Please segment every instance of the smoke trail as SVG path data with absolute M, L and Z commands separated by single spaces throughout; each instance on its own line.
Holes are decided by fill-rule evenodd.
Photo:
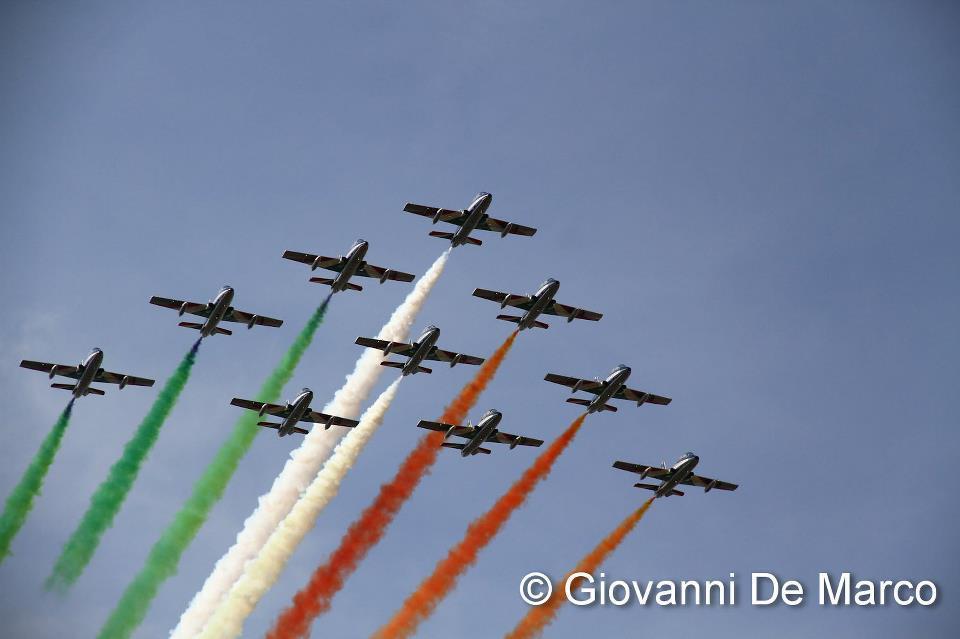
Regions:
M 36 498 L 40 493 L 44 479 L 60 446 L 63 435 L 68 425 L 74 401 L 71 399 L 47 436 L 19 482 L 8 497 L 3 512 L 0 516 L 0 564 L 10 553 L 10 547 L 14 538 L 24 524 Z
M 602 562 L 620 545 L 623 540 L 635 527 L 653 502 L 654 498 L 650 498 L 624 520 L 587 555 L 579 563 L 563 580 L 555 585 L 551 597 L 544 603 L 538 606 L 532 606 L 524 617 L 504 639 L 532 639 L 539 636 L 545 628 L 554 618 L 559 608 L 564 601 L 563 586 L 571 575 L 580 572 L 594 574 Z
M 189 378 L 201 340 L 198 339 L 184 357 L 164 386 L 132 437 L 127 443 L 120 458 L 111 468 L 106 479 L 102 482 L 90 499 L 90 504 L 77 527 L 64 546 L 52 572 L 45 582 L 45 588 L 63 593 L 76 582 L 94 554 L 105 532 L 109 528 L 136 480 L 142 465 L 157 439 L 161 428 L 179 397 Z
M 127 588 L 98 635 L 100 639 L 129 637 L 143 619 L 161 584 L 175 573 L 181 556 L 204 522 L 214 505 L 218 502 L 235 470 L 260 430 L 257 424 L 259 416 L 251 411 L 244 411 L 232 431 L 195 485 L 191 495 L 178 512 L 151 550 L 144 565 Z M 256 396 L 258 401 L 275 403 L 310 343 L 325 314 L 330 298 L 329 294 L 310 318 L 280 362 L 264 382 Z
M 267 494 L 261 496 L 257 507 L 246 521 L 234 544 L 217 563 L 201 589 L 195 596 L 171 635 L 172 639 L 184 639 L 195 636 L 203 627 L 225 595 L 241 575 L 245 564 L 255 557 L 284 517 L 290 512 L 303 490 L 307 487 L 344 433 L 343 429 L 337 428 L 332 430 L 312 429 L 298 449 L 293 452 Z M 322 411 L 327 413 L 355 419 L 385 368 L 381 366 L 382 353 L 366 348 L 346 381 Z M 380 330 L 379 339 L 394 341 L 405 341 L 413 321 L 443 271 L 450 252 L 449 248 L 430 267 Z
M 495 537 L 516 509 L 523 505 L 535 486 L 548 475 L 557 459 L 575 437 L 586 416 L 584 413 L 576 419 L 535 461 L 523 474 L 489 510 L 470 524 L 462 540 L 449 551 L 447 556 L 436 565 L 434 572 L 421 583 L 417 590 L 408 597 L 399 611 L 374 636 L 381 639 L 407 637 L 414 633 L 419 624 L 429 616 L 444 597 L 452 591 L 461 575 L 474 564 L 480 551 Z
M 376 499 L 350 527 L 336 550 L 331 554 L 326 563 L 316 569 L 307 585 L 297 593 L 291 606 L 283 612 L 268 635 L 270 639 L 304 637 L 308 634 L 310 625 L 316 617 L 329 609 L 333 598 L 366 555 L 381 539 L 396 515 L 434 463 L 444 437 L 442 433 L 432 432 L 423 436 L 401 465 L 393 479 L 382 486 Z M 460 391 L 441 416 L 440 421 L 448 423 L 462 423 L 482 392 L 494 375 L 517 337 L 515 330 L 484 364 L 472 380 Z
M 217 637 L 236 637 L 241 634 L 244 622 L 265 593 L 274 585 L 298 545 L 313 527 L 320 512 L 337 493 L 340 483 L 357 459 L 368 441 L 377 430 L 397 392 L 402 377 L 390 385 L 365 412 L 358 426 L 352 429 L 340 443 L 310 486 L 270 537 L 255 559 L 247 563 L 240 579 L 236 582 L 207 623 L 200 637 L 206 639 Z

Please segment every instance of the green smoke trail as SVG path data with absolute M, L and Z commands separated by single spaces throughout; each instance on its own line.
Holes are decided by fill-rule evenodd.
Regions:
M 193 492 L 151 550 L 143 567 L 127 588 L 98 634 L 99 639 L 128 638 L 142 621 L 161 584 L 176 573 L 180 558 L 203 524 L 212 508 L 221 498 L 230 479 L 260 430 L 256 423 L 261 419 L 256 412 L 245 411 L 236 423 L 230 435 L 194 486 Z M 329 295 L 312 316 L 280 362 L 263 384 L 256 397 L 257 401 L 273 403 L 277 401 L 285 385 L 289 380 L 323 318 L 330 299 Z
M 70 400 L 53 427 L 42 443 L 40 448 L 19 482 L 6 500 L 4 510 L 0 518 L 0 564 L 10 553 L 10 547 L 14 538 L 24 524 L 36 497 L 40 493 L 44 479 L 60 446 L 64 434 L 69 422 L 74 400 Z
M 90 499 L 90 505 L 73 533 L 64 546 L 51 574 L 45 582 L 46 589 L 64 592 L 76 582 L 92 558 L 104 534 L 110 527 L 136 480 L 142 465 L 159 436 L 160 430 L 177 401 L 189 378 L 200 343 L 198 339 L 168 379 L 148 412 L 123 450 L 121 457 L 111 468 L 106 479 L 102 482 Z

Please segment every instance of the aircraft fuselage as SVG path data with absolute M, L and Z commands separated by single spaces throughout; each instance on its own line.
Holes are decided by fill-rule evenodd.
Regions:
M 290 413 L 282 422 L 278 430 L 278 435 L 281 437 L 295 433 L 295 428 L 300 420 L 306 413 L 309 409 L 313 396 L 313 392 L 305 388 L 293 401 L 290 405 L 291 409 Z
M 404 365 L 402 372 L 404 376 L 411 374 L 415 374 L 425 358 L 430 352 L 435 345 L 439 337 L 440 329 L 434 326 L 430 326 L 425 329 L 416 342 L 416 348 Z
M 693 472 L 699 461 L 699 456 L 688 454 L 678 460 L 671 468 L 673 474 L 670 479 L 663 482 L 655 492 L 655 497 L 658 498 L 670 495 L 675 486 L 687 479 Z
M 613 370 L 603 382 L 603 387 L 592 402 L 588 408 L 588 413 L 593 413 L 602 410 L 603 406 L 619 391 L 623 388 L 631 373 L 631 368 L 624 365 L 620 365 Z
M 331 286 L 333 293 L 347 290 L 350 279 L 356 274 L 358 269 L 363 263 L 365 255 L 368 249 L 368 242 L 359 238 L 349 251 L 345 257 L 346 261 L 343 268 L 333 281 Z
M 470 235 L 483 220 L 487 210 L 492 202 L 492 195 L 488 193 L 483 192 L 478 194 L 464 211 L 467 216 L 464 222 L 453 234 L 451 241 L 452 246 L 456 247 L 467 243 L 467 239 Z
M 523 314 L 518 324 L 521 330 L 533 327 L 538 317 L 549 305 L 554 299 L 560 284 L 557 280 L 550 278 L 543 283 L 534 295 L 533 305 Z
M 213 300 L 207 304 L 211 310 L 200 330 L 201 334 L 201 338 L 207 337 L 215 333 L 217 326 L 224 316 L 227 310 L 231 305 L 234 294 L 234 288 L 225 285 Z
M 489 436 L 496 433 L 499 424 L 502 418 L 502 414 L 498 410 L 491 409 L 486 412 L 477 423 L 474 435 L 465 445 L 460 454 L 464 457 L 473 455 L 482 444 L 488 440 Z
M 79 377 L 72 392 L 73 397 L 79 398 L 88 394 L 90 386 L 98 373 L 101 369 L 103 354 L 102 349 L 96 348 L 79 364 L 80 373 Z

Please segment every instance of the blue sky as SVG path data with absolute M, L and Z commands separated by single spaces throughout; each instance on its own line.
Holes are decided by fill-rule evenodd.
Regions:
M 934 579 L 942 599 L 936 608 L 824 609 L 812 599 L 801 608 L 563 609 L 548 637 L 710 630 L 712 636 L 955 636 L 960 515 L 955 494 L 960 260 L 957 255 L 960 152 L 959 11 L 945 3 L 457 3 L 163 3 L 100 3 L 7 3 L 0 20 L 0 208 L 3 232 L 0 329 L 8 433 L 0 454 L 0 493 L 13 486 L 67 398 L 40 375 L 16 368 L 22 357 L 71 363 L 100 345 L 108 368 L 164 380 L 195 336 L 147 301 L 151 295 L 207 300 L 224 282 L 235 286 L 237 307 L 286 319 L 283 328 L 246 331 L 204 343 L 191 380 L 99 554 L 67 600 L 44 594 L 40 588 L 59 550 L 156 391 L 132 388 L 81 401 L 36 508 L 0 572 L 0 612 L 12 637 L 92 636 L 238 416 L 228 399 L 253 393 L 325 293 L 299 265 L 279 259 L 284 249 L 339 255 L 359 236 L 371 241 L 370 262 L 421 274 L 444 248 L 425 220 L 401 212 L 407 200 L 457 209 L 481 189 L 495 194 L 491 214 L 540 228 L 535 238 L 483 236 L 485 246 L 459 248 L 416 324 L 441 326 L 445 348 L 488 354 L 510 331 L 492 304 L 469 296 L 475 286 L 524 293 L 551 275 L 562 282 L 559 301 L 605 312 L 601 324 L 553 322 L 548 331 L 525 332 L 474 413 L 498 407 L 505 429 L 550 440 L 577 414 L 563 390 L 541 381 L 547 371 L 590 377 L 629 363 L 635 386 L 675 398 L 673 404 L 592 416 L 570 451 L 421 631 L 421 636 L 493 637 L 509 630 L 525 611 L 516 584 L 530 569 L 560 576 L 643 498 L 612 460 L 658 463 L 693 449 L 701 456 L 701 473 L 741 483 L 740 491 L 661 500 L 603 569 L 621 579 L 708 579 L 765 570 L 815 586 L 818 571 L 851 571 L 863 579 Z M 520 448 L 478 459 L 446 454 L 315 629 L 336 637 L 364 637 L 386 620 L 464 529 L 534 458 Z M 471 372 L 460 367 L 406 380 L 385 424 L 284 574 L 247 623 L 248 636 L 261 635 L 414 443 L 419 418 L 435 418 Z M 138 636 L 163 637 L 272 480 L 295 442 L 261 435 L 173 579 L 164 586 Z M 321 399 L 331 396 L 360 353 L 353 339 L 376 331 L 409 288 L 390 283 L 338 296 L 288 391 L 309 385 Z

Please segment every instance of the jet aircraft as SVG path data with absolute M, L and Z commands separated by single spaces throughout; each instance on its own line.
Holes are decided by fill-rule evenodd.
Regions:
M 446 362 L 452 367 L 459 363 L 471 365 L 481 365 L 485 359 L 440 349 L 435 346 L 441 330 L 435 326 L 428 326 L 414 343 L 395 342 L 363 337 L 358 337 L 355 343 L 359 345 L 380 350 L 387 356 L 394 353 L 409 358 L 406 363 L 386 361 L 382 361 L 380 365 L 401 369 L 404 376 L 422 372 L 430 374 L 433 370 L 420 365 L 425 360 L 432 360 Z
M 237 310 L 230 305 L 234 295 L 234 288 L 224 285 L 214 299 L 206 303 L 186 301 L 155 296 L 151 297 L 150 303 L 167 308 L 177 310 L 180 316 L 186 313 L 206 318 L 205 323 L 185 322 L 180 322 L 178 326 L 199 330 L 202 338 L 215 334 L 231 335 L 232 331 L 218 326 L 221 321 L 244 323 L 249 329 L 256 325 L 278 327 L 282 325 L 282 320 Z
M 257 424 L 261 426 L 276 429 L 280 438 L 293 433 L 307 434 L 308 430 L 298 427 L 297 423 L 301 421 L 322 424 L 326 430 L 333 426 L 355 427 L 359 422 L 351 419 L 330 415 L 316 411 L 310 410 L 310 404 L 313 398 L 313 392 L 308 388 L 303 388 L 299 394 L 290 402 L 284 405 L 266 403 L 238 398 L 233 398 L 230 404 L 258 412 L 259 416 L 269 415 L 282 419 L 281 423 L 262 421 Z
M 20 363 L 21 367 L 47 373 L 50 379 L 58 375 L 76 380 L 75 384 L 52 383 L 50 387 L 72 391 L 73 398 L 80 398 L 89 394 L 104 395 L 105 391 L 92 386 L 92 382 L 118 384 L 120 390 L 127 386 L 137 386 L 152 387 L 155 380 L 107 371 L 101 367 L 104 352 L 99 348 L 94 348 L 90 354 L 76 366 L 24 360 Z
M 334 293 L 346 290 L 362 291 L 362 286 L 349 282 L 354 275 L 379 279 L 381 284 L 388 280 L 411 282 L 415 275 L 368 264 L 364 259 L 369 246 L 368 242 L 362 239 L 358 239 L 345 256 L 335 257 L 329 257 L 287 250 L 283 254 L 283 258 L 310 265 L 311 272 L 319 267 L 339 273 L 333 279 L 317 277 L 311 277 L 311 282 L 329 285 Z
M 587 380 L 549 373 L 543 378 L 547 381 L 571 387 L 573 394 L 580 390 L 597 395 L 593 400 L 574 398 L 568 398 L 566 402 L 588 407 L 587 413 L 593 413 L 599 411 L 617 411 L 617 407 L 605 403 L 612 398 L 636 401 L 638 407 L 646 403 L 666 405 L 672 401 L 670 398 L 628 388 L 625 384 L 631 373 L 631 368 L 622 364 L 617 367 L 604 379 Z
M 547 329 L 549 325 L 537 320 L 542 313 L 565 317 L 568 323 L 576 319 L 583 319 L 593 321 L 599 321 L 603 314 L 558 303 L 554 299 L 560 285 L 559 281 L 549 278 L 535 292 L 529 295 L 523 295 L 511 294 L 479 288 L 475 289 L 472 295 L 485 299 L 498 302 L 502 309 L 508 306 L 520 309 L 525 311 L 522 316 L 506 315 L 498 315 L 497 319 L 508 321 L 518 324 L 520 330 L 535 327 Z
M 460 210 L 453 210 L 411 203 L 404 205 L 404 211 L 431 218 L 435 225 L 440 220 L 461 227 L 453 233 L 430 231 L 429 236 L 450 240 L 453 247 L 465 244 L 482 245 L 481 240 L 470 237 L 470 233 L 475 230 L 486 230 L 500 233 L 501 237 L 511 234 L 530 236 L 534 235 L 538 229 L 493 218 L 485 214 L 492 201 L 492 194 L 483 192 L 475 196 L 467 208 Z
M 469 423 L 465 426 L 422 420 L 418 423 L 418 427 L 445 433 L 444 440 L 441 446 L 460 450 L 462 457 L 468 457 L 479 453 L 490 454 L 490 450 L 482 447 L 483 443 L 487 442 L 507 444 L 512 449 L 519 445 L 537 447 L 543 444 L 542 440 L 506 433 L 497 429 L 503 415 L 495 409 L 489 409 L 481 418 L 476 426 Z M 445 441 L 452 436 L 457 436 L 466 439 L 467 443 L 457 443 Z
M 737 489 L 739 485 L 692 474 L 699 461 L 699 457 L 691 452 L 687 452 L 669 468 L 663 463 L 658 467 L 630 463 L 617 460 L 612 467 L 631 472 L 641 474 L 641 480 L 648 477 L 662 481 L 659 485 L 653 484 L 636 483 L 635 487 L 653 491 L 655 498 L 670 496 L 684 496 L 683 492 L 675 489 L 678 484 L 701 487 L 707 492 L 713 489 L 732 491 Z

